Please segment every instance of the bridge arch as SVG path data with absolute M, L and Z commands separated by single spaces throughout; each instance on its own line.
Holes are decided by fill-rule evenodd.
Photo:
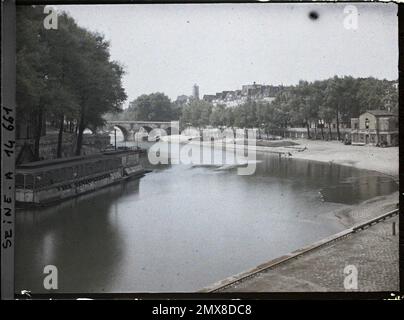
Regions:
M 128 141 L 130 132 L 125 127 L 118 124 L 116 124 L 112 126 L 110 132 L 111 133 L 113 134 L 115 132 L 113 131 L 117 129 L 122 132 L 123 137 L 123 141 Z
M 122 133 L 124 137 L 125 141 L 131 141 L 135 139 L 148 137 L 148 140 L 150 140 L 150 135 L 158 137 L 171 134 L 177 131 L 172 129 L 177 127 L 171 123 L 174 122 L 164 121 L 148 121 L 124 120 L 116 121 L 112 120 L 105 123 L 104 131 L 111 132 L 113 131 L 114 127 L 118 128 Z M 179 128 L 179 123 L 177 120 L 176 122 Z
M 148 134 L 148 141 L 156 141 L 162 137 L 167 135 L 166 129 L 164 128 L 158 127 L 154 127 Z
M 95 134 L 97 131 L 92 128 L 88 127 L 84 129 L 83 134 Z
M 140 127 L 138 131 L 142 130 L 142 129 L 146 131 L 147 131 L 148 135 L 153 129 L 153 128 L 149 126 L 145 125 L 144 125 L 140 126 Z

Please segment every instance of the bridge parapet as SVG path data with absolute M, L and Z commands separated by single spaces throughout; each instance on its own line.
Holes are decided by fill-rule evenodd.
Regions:
M 173 128 L 179 128 L 179 121 L 143 121 L 121 120 L 110 120 L 112 121 L 107 121 L 105 127 L 104 125 L 103 131 L 109 132 L 113 131 L 116 126 L 122 131 L 125 141 L 133 141 L 137 132 L 139 132 L 142 128 L 149 134 L 152 130 L 157 129 L 164 129 L 169 136 Z

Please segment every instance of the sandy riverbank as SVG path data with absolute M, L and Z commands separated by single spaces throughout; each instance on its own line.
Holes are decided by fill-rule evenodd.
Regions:
M 307 140 L 281 140 L 277 143 L 283 143 L 283 145 L 277 146 L 262 146 L 257 142 L 256 150 L 262 152 L 282 152 L 293 158 L 309 160 L 332 163 L 349 166 L 374 171 L 392 176 L 397 180 L 399 175 L 399 151 L 397 147 L 382 148 L 368 145 L 360 146 L 345 145 L 341 142 L 335 141 Z M 297 143 L 294 145 L 288 145 L 289 142 Z
M 342 165 L 346 165 L 364 169 L 371 170 L 393 176 L 398 179 L 399 171 L 399 152 L 398 147 L 381 148 L 373 146 L 360 146 L 344 145 L 343 143 L 335 141 L 299 140 L 295 140 L 300 146 L 308 148 L 305 151 L 292 153 L 294 158 L 327 162 L 331 162 Z
M 342 142 L 334 141 L 308 140 L 280 140 L 278 141 L 268 142 L 270 146 L 263 146 L 258 140 L 255 149 L 260 152 L 285 153 L 294 158 L 333 163 L 343 165 L 352 166 L 357 168 L 375 171 L 392 176 L 397 179 L 399 174 L 399 152 L 398 147 L 381 148 L 369 145 L 361 146 L 344 145 Z M 222 142 L 217 140 L 213 143 L 217 147 L 222 147 Z M 179 143 L 189 143 L 185 138 Z M 209 146 L 210 142 L 202 142 L 202 144 Z M 235 146 L 238 148 L 243 148 L 242 144 Z M 201 143 L 194 140 L 191 143 Z
M 398 179 L 399 171 L 399 152 L 398 147 L 394 147 L 382 148 L 368 145 L 362 146 L 345 145 L 341 142 L 335 141 L 309 140 L 305 139 L 291 140 L 286 140 L 263 141 L 257 140 L 255 149 L 260 152 L 290 153 L 293 158 L 325 162 L 330 162 L 342 165 L 352 166 L 361 169 L 371 170 L 393 176 Z M 179 143 L 191 143 L 195 144 L 200 143 L 199 137 L 190 137 L 179 135 L 177 138 Z M 222 141 L 215 140 L 214 146 L 222 148 Z M 205 145 L 210 145 L 211 141 L 201 142 Z M 237 148 L 243 147 L 240 143 Z M 238 139 L 239 144 L 242 140 Z

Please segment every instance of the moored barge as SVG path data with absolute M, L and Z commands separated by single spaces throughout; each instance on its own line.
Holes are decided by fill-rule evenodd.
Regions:
M 131 178 L 135 178 L 143 176 L 146 172 L 139 161 L 139 150 L 129 150 L 128 149 L 104 152 L 96 155 L 80 156 L 52 160 L 38 161 L 19 165 L 16 169 L 16 202 L 18 207 L 29 206 L 43 206 L 48 205 L 83 194 L 97 190 L 106 186 L 124 181 Z

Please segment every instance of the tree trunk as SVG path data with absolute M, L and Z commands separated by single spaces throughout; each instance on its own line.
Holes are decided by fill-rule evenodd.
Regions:
M 329 122 L 328 126 L 329 124 L 329 140 L 332 140 L 332 133 L 331 126 L 331 122 Z
M 57 149 L 57 158 L 61 158 L 62 156 L 62 142 L 63 138 L 64 120 L 64 114 L 62 114 L 60 118 L 60 123 L 58 136 Z
M 77 139 L 76 150 L 75 155 L 79 156 L 81 153 L 82 144 L 83 138 L 84 126 L 79 126 Z
M 324 129 L 323 131 L 324 124 L 321 124 L 321 130 L 322 140 L 324 140 Z
M 43 114 L 42 106 L 41 108 L 40 106 L 38 110 L 35 114 L 36 118 L 36 124 L 34 142 L 34 161 L 36 161 L 40 160 L 39 157 L 40 140 L 42 132 L 43 118 L 42 120 Z
M 283 138 L 286 138 L 287 125 L 287 121 L 285 121 L 283 133 Z
M 340 141 L 340 137 L 339 122 L 339 107 L 338 105 L 336 118 L 337 132 L 337 137 L 338 141 Z
M 76 128 L 76 129 L 78 132 L 77 136 L 76 149 L 75 155 L 79 156 L 81 153 L 82 144 L 83 138 L 83 133 L 85 129 L 84 118 L 84 107 L 82 107 L 81 110 L 80 120 L 78 125 Z
M 309 122 L 306 122 L 307 129 L 307 133 L 308 139 L 311 139 L 310 132 L 310 126 Z

